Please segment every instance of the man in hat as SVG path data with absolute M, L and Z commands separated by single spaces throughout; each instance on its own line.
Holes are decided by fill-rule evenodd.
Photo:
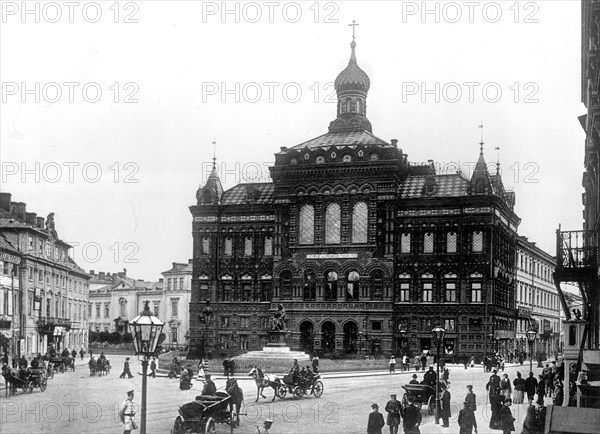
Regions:
M 374 403 L 371 405 L 372 411 L 369 415 L 367 430 L 367 434 L 382 434 L 381 429 L 386 425 L 383 418 L 383 414 L 379 413 L 379 409 L 378 404 Z
M 493 373 L 490 377 L 488 382 L 486 385 L 486 390 L 490 393 L 488 394 L 492 395 L 498 386 L 499 388 L 501 379 L 500 378 L 497 374 L 497 369 L 493 369 Z
M 417 374 L 413 374 L 412 377 L 413 379 L 408 383 L 411 384 L 419 384 L 419 381 L 417 379 Z
M 451 415 L 450 405 L 451 401 L 451 397 L 450 393 L 447 389 L 445 384 L 440 382 L 440 389 L 441 411 L 441 415 L 443 423 L 442 427 L 449 427 L 449 419 Z
M 477 433 L 477 425 L 475 415 L 473 410 L 471 407 L 470 401 L 465 400 L 464 404 L 464 408 L 460 410 L 458 417 L 458 422 L 460 429 L 459 434 L 472 434 L 473 430 Z
M 504 434 L 509 434 L 515 430 L 514 423 L 515 419 L 512 414 L 510 408 L 512 402 L 511 398 L 506 398 L 500 412 L 500 427 Z
M 526 390 L 528 400 L 530 405 L 532 404 L 535 393 L 537 389 L 538 384 L 537 380 L 534 375 L 533 372 L 529 372 L 529 376 L 525 381 L 525 392 Z
M 467 385 L 467 388 L 468 392 L 465 398 L 465 401 L 469 402 L 470 406 L 470 408 L 474 413 L 477 409 L 476 404 L 476 394 L 474 394 L 472 385 Z
M 273 421 L 271 420 L 265 420 L 263 423 L 263 427 L 257 427 L 258 434 L 269 434 L 269 430 L 273 423 Z
M 389 427 L 390 434 L 397 434 L 400 423 L 402 410 L 402 406 L 400 402 L 396 399 L 397 395 L 395 394 L 391 394 L 391 399 L 387 403 L 385 409 L 388 414 L 387 419 L 387 423 Z
M 536 403 L 540 406 L 544 406 L 544 398 L 546 394 L 546 387 L 543 375 L 539 375 L 539 377 L 537 387 L 537 398 Z
M 127 391 L 127 398 L 124 402 L 119 412 L 119 416 L 121 421 L 123 425 L 124 430 L 123 434 L 131 434 L 131 431 L 137 429 L 137 425 L 134 420 L 135 412 L 133 401 L 134 395 L 134 390 Z
M 202 395 L 210 395 L 214 396 L 216 393 L 216 387 L 215 383 L 211 380 L 211 376 L 210 374 L 206 374 L 205 379 L 206 377 L 206 381 L 203 387 L 202 391 Z
M 422 416 L 420 410 L 414 404 L 414 396 L 407 396 L 408 406 L 404 410 L 404 415 L 403 426 L 405 434 L 420 434 L 419 426 L 422 421 Z
M 129 357 L 127 357 L 124 363 L 124 367 L 123 372 L 120 376 L 119 378 L 123 379 L 127 374 L 128 378 L 132 378 L 133 377 L 130 371 L 129 364 Z

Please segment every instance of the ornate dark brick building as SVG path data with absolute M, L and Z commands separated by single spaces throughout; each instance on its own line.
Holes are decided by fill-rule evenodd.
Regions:
M 314 351 L 334 351 L 386 353 L 408 351 L 413 355 L 431 347 L 431 330 L 438 322 L 447 329 L 445 348 L 449 354 L 483 354 L 490 338 L 513 340 L 515 332 L 515 262 L 518 219 L 514 212 L 514 194 L 504 190 L 499 174 L 489 174 L 482 150 L 470 179 L 461 174 L 436 174 L 433 162 L 412 164 L 394 139 L 388 143 L 374 135 L 366 113 L 370 77 L 357 65 L 354 40 L 349 64 L 334 81 L 338 97 L 337 116 L 326 134 L 276 153 L 270 183 L 240 184 L 224 192 L 215 168 L 197 194 L 197 204 L 191 207 L 194 239 L 192 293 L 190 308 L 191 347 L 201 346 L 206 332 L 209 349 L 259 349 L 266 344 L 271 317 L 280 302 L 286 308 L 291 347 Z M 214 320 L 207 328 L 199 318 L 207 298 L 214 310 Z

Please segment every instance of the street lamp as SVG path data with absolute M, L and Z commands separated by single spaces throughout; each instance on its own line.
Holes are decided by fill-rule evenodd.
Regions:
M 533 342 L 535 341 L 536 337 L 537 334 L 535 330 L 531 329 L 529 329 L 526 333 L 527 338 L 529 345 L 529 349 L 530 369 L 530 374 L 532 371 L 532 357 L 533 359 L 532 348 Z
M 163 342 L 166 336 L 162 332 L 164 324 L 161 320 L 151 314 L 149 308 L 148 301 L 145 302 L 144 310 L 128 324 L 133 328 L 134 335 L 133 340 L 136 355 L 143 355 L 142 364 L 142 369 L 143 373 L 142 382 L 142 402 L 141 407 L 142 413 L 140 430 L 141 434 L 146 434 L 146 405 L 147 383 L 147 371 L 149 358 L 155 355 L 157 345 Z
M 210 300 L 207 299 L 205 306 L 202 310 L 202 314 L 201 319 L 205 324 L 205 329 L 203 341 L 202 358 L 206 357 L 207 348 L 208 332 L 209 324 L 214 314 L 213 308 L 210 305 Z
M 436 393 L 436 405 L 435 424 L 439 424 L 440 416 L 440 390 L 439 386 L 440 380 L 440 347 L 445 335 L 446 330 L 438 325 L 431 331 L 434 340 L 437 341 L 437 370 Z

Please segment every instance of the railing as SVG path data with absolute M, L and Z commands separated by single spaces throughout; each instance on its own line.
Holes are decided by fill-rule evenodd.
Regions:
M 595 231 L 563 231 L 557 230 L 557 267 L 562 268 L 582 268 L 597 267 L 597 240 Z

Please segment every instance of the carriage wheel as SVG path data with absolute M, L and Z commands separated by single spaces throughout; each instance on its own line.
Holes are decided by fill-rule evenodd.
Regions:
M 303 395 L 303 390 L 299 386 L 295 386 L 292 391 L 293 395 L 294 398 L 297 399 L 302 397 Z
M 211 417 L 210 416 L 206 422 L 204 433 L 207 434 L 215 434 L 216 432 L 216 425 L 215 420 Z
M 432 415 L 435 413 L 435 400 L 433 395 L 432 394 L 429 398 L 428 403 L 428 412 L 431 416 Z
M 47 386 L 47 382 L 46 378 L 41 379 L 40 388 L 42 392 L 46 390 Z
M 285 397 L 287 393 L 287 387 L 285 386 L 280 386 L 277 390 L 277 396 L 282 399 L 285 398 Z
M 313 388 L 313 392 L 314 396 L 318 398 L 322 396 L 324 389 L 323 383 L 321 381 L 317 381 L 314 385 Z
M 175 420 L 173 430 L 173 434 L 184 434 L 185 431 L 183 426 L 183 422 L 181 416 L 177 416 L 177 417 Z

